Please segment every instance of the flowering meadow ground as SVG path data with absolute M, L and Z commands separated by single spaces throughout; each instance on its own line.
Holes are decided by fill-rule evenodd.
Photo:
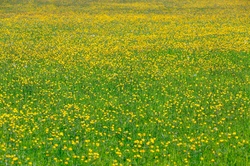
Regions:
M 77 0 L 0 0 L 0 165 L 32 165 L 37 166 L 78 165 L 118 165 L 131 166 L 158 165 L 195 165 L 216 165 L 220 166 L 233 165 L 246 166 L 250 164 L 250 0 L 193 0 L 189 1 L 175 0 L 112 0 L 95 1 Z

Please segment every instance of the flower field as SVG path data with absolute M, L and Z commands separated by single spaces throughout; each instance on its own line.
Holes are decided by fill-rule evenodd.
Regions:
M 87 165 L 148 166 L 215 165 L 222 166 L 229 165 L 246 166 L 250 164 L 250 0 L 194 0 L 190 1 L 172 0 L 35 0 L 0 0 L 0 165 L 26 165 L 43 166 L 71 165 L 78 166 Z

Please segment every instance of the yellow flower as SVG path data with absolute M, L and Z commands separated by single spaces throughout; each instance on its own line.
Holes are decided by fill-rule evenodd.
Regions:
M 18 157 L 13 157 L 12 160 L 14 161 L 18 160 Z

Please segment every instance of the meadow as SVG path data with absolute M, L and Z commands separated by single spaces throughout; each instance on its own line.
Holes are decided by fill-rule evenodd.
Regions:
M 184 165 L 203 166 L 213 165 L 220 166 L 232 165 L 239 166 L 250 166 L 250 0 L 191 0 L 187 1 L 175 0 L 35 0 L 0 0 L 0 165 L 30 165 L 39 166 L 76 165 L 151 166 L 180 166 Z

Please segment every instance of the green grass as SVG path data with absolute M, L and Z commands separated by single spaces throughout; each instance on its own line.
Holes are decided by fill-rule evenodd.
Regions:
M 145 165 L 250 165 L 250 153 L 249 141 L 250 135 L 250 80 L 249 13 L 244 9 L 249 9 L 247 1 L 213 1 L 209 3 L 205 1 L 184 2 L 176 1 L 101 1 L 37 1 L 19 1 L 1 1 L 0 6 L 0 147 L 0 165 Z

